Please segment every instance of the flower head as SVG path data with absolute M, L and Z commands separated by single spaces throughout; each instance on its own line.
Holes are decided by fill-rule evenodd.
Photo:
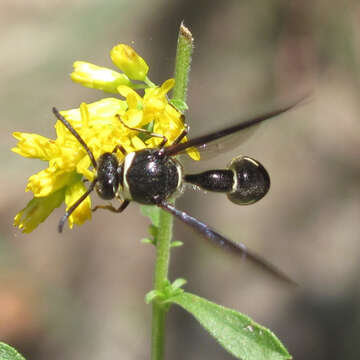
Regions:
M 124 45 L 118 45 L 112 51 L 112 57 L 116 58 L 115 64 L 119 64 L 119 57 L 128 57 L 128 63 L 119 65 L 126 74 L 120 73 L 83 62 L 75 62 L 71 78 L 82 85 L 110 92 L 116 92 L 122 99 L 114 98 L 105 98 L 90 104 L 83 103 L 77 108 L 60 112 L 82 138 L 97 160 L 104 152 L 112 152 L 119 144 L 129 153 L 143 149 L 157 147 L 162 140 L 157 137 L 145 136 L 130 128 L 143 128 L 167 137 L 169 146 L 180 135 L 184 128 L 181 113 L 169 104 L 167 95 L 174 85 L 174 79 L 167 80 L 159 87 L 145 84 L 145 95 L 139 96 L 129 78 L 138 80 L 147 74 L 147 65 L 143 59 L 137 55 L 133 49 Z M 93 181 L 97 170 L 92 168 L 91 160 L 86 150 L 61 121 L 55 123 L 56 139 L 51 139 L 35 134 L 17 132 L 13 134 L 19 143 L 11 150 L 22 156 L 41 159 L 48 162 L 48 167 L 29 178 L 26 191 L 31 191 L 35 197 L 15 217 L 13 224 L 27 233 L 33 230 L 50 215 L 50 213 L 64 201 L 68 210 L 87 190 L 83 180 Z M 74 224 L 80 225 L 91 218 L 91 200 L 89 195 L 75 210 L 68 219 L 70 229 Z M 123 161 L 124 155 L 119 150 L 115 153 L 119 161 Z M 198 154 L 194 149 L 188 152 L 194 159 L 198 159 Z

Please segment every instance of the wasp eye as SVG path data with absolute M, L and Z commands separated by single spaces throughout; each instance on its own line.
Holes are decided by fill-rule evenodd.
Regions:
M 106 200 L 110 200 L 114 198 L 115 197 L 116 189 L 113 185 L 112 183 L 104 184 L 106 183 L 97 183 L 96 188 L 96 190 L 98 194 L 102 199 Z

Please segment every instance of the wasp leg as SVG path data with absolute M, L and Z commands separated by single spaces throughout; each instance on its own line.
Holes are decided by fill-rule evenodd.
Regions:
M 182 139 L 187 135 L 189 130 L 189 126 L 188 125 L 184 123 L 184 127 L 185 127 L 183 131 L 180 134 L 174 141 L 172 145 L 175 145 L 181 142 Z
M 161 138 L 163 139 L 159 146 L 161 148 L 167 143 L 168 139 L 163 135 L 149 131 L 145 129 L 139 128 L 135 128 L 131 127 L 124 123 L 119 114 L 115 115 L 117 116 L 122 125 L 130 130 L 133 130 L 142 133 L 146 134 L 153 137 Z
M 97 182 L 97 178 L 95 178 L 90 185 L 88 189 L 74 204 L 70 206 L 64 215 L 60 220 L 58 226 L 58 232 L 61 233 L 62 233 L 64 225 L 66 221 L 73 212 L 87 197 L 93 190 Z
M 94 213 L 97 209 L 105 209 L 116 213 L 120 213 L 125 210 L 128 205 L 129 205 L 130 201 L 128 200 L 124 200 L 118 208 L 117 208 L 112 205 L 98 205 L 91 209 Z
M 113 150 L 112 153 L 116 153 L 119 149 L 124 156 L 126 156 L 127 155 L 127 151 L 125 149 L 122 145 L 116 145 Z

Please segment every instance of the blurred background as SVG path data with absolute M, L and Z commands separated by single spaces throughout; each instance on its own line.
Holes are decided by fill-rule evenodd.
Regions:
M 152 287 L 153 247 L 139 243 L 147 234 L 148 220 L 140 215 L 139 207 L 133 203 L 124 214 L 97 212 L 91 221 L 59 236 L 56 226 L 65 209 L 58 209 L 30 235 L 24 235 L 12 226 L 13 217 L 32 197 L 24 191 L 29 176 L 46 167 L 46 163 L 22 158 L 9 150 L 17 143 L 10 134 L 14 131 L 34 132 L 54 138 L 52 106 L 64 109 L 77 108 L 82 101 L 91 102 L 104 97 L 103 93 L 73 84 L 68 76 L 76 59 L 112 67 L 108 51 L 119 42 L 132 45 L 150 64 L 150 78 L 157 84 L 172 76 L 178 28 L 182 19 L 196 37 L 189 91 L 187 120 L 194 136 L 289 103 L 306 91 L 313 92 L 306 104 L 276 119 L 265 123 L 238 149 L 197 166 L 208 168 L 224 165 L 239 153 L 259 159 L 269 171 L 272 181 L 270 193 L 260 203 L 247 207 L 239 207 L 229 202 L 225 196 L 188 191 L 177 202 L 177 206 L 211 225 L 232 239 L 242 241 L 282 269 L 300 285 L 296 290 L 282 284 L 243 261 L 238 261 L 219 249 L 211 247 L 179 223 L 175 223 L 175 239 L 186 243 L 172 252 L 171 279 L 184 276 L 188 281 L 187 290 L 244 313 L 273 330 L 296 359 L 360 359 L 360 304 L 359 267 L 360 253 L 360 165 L 359 160 L 360 138 L 360 5 L 356 0 L 343 2 L 313 1 L 206 1 L 52 0 L 1 0 L 0 5 L 0 59 L 1 159 L 0 226 L 0 339 L 16 347 L 28 360 L 87 359 L 149 359 L 151 307 L 144 304 L 144 296 Z M 166 359 L 232 359 L 187 313 L 173 306 L 168 317 Z

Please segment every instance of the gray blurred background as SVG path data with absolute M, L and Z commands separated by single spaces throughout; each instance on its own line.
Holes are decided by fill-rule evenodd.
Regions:
M 195 38 L 187 117 L 193 136 L 295 100 L 303 91 L 312 90 L 312 96 L 305 105 L 263 125 L 238 149 L 203 164 L 206 168 L 225 165 L 238 152 L 259 159 L 269 171 L 272 181 L 271 191 L 263 201 L 248 207 L 238 207 L 220 195 L 189 191 L 176 203 L 178 207 L 188 211 L 233 239 L 242 241 L 278 266 L 299 283 L 298 289 L 289 288 L 253 267 L 209 246 L 176 221 L 175 239 L 184 241 L 185 246 L 173 250 L 170 278 L 185 277 L 188 281 L 187 290 L 244 313 L 273 330 L 285 344 L 295 359 L 360 359 L 360 295 L 359 291 L 360 179 L 359 149 L 360 145 L 360 4 L 356 1 L 335 2 L 321 1 L 216 1 L 42 0 L 1 0 L 0 5 L 1 156 L 0 229 L 0 339 L 18 348 L 29 360 L 98 359 L 149 359 L 151 307 L 144 304 L 144 296 L 151 288 L 155 249 L 139 242 L 147 233 L 148 220 L 140 215 L 138 206 L 134 203 L 121 215 L 104 212 L 95 213 L 92 221 L 60 236 L 55 227 L 64 210 L 58 209 L 30 235 L 24 235 L 12 227 L 13 217 L 32 197 L 24 191 L 29 176 L 45 167 L 40 161 L 25 159 L 9 151 L 17 143 L 10 134 L 14 131 L 34 132 L 54 138 L 52 106 L 67 109 L 102 98 L 105 94 L 72 83 L 68 76 L 74 60 L 83 60 L 110 67 L 109 50 L 119 42 L 132 45 L 150 63 L 150 78 L 159 84 L 172 75 L 178 28 L 183 19 Z M 174 306 L 168 315 L 166 359 L 233 359 L 186 313 Z

